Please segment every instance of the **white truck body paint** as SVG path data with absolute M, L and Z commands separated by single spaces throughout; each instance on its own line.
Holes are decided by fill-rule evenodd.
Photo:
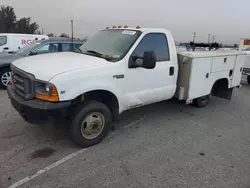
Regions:
M 210 93 L 215 82 L 220 79 L 226 78 L 228 81 L 228 88 L 232 88 L 240 85 L 242 68 L 245 60 L 245 55 L 239 52 L 235 51 L 236 52 L 184 52 L 178 54 L 179 60 L 179 70 L 176 97 L 178 97 L 184 88 L 184 96 L 182 99 L 186 100 L 198 98 L 198 97 L 210 94 Z M 229 74 L 230 70 L 232 70 L 232 75 Z
M 240 53 L 225 52 L 221 53 L 211 52 L 184 52 L 179 54 L 179 61 L 178 59 L 174 40 L 170 32 L 164 29 L 132 29 L 143 32 L 133 45 L 123 59 L 117 62 L 109 62 L 104 59 L 87 55 L 70 53 L 62 53 L 50 54 L 20 59 L 13 63 L 13 65 L 26 72 L 33 74 L 38 80 L 48 81 L 56 86 L 59 94 L 59 100 L 62 101 L 72 100 L 80 95 L 93 90 L 104 90 L 112 92 L 117 98 L 119 103 L 119 111 L 120 113 L 131 108 L 149 104 L 172 98 L 174 95 L 181 100 L 188 100 L 210 94 L 212 86 L 218 79 L 225 78 L 229 81 L 229 88 L 240 85 L 240 77 L 241 73 L 239 69 L 242 67 L 244 58 L 239 59 Z M 128 68 L 129 58 L 145 35 L 150 33 L 162 33 L 166 36 L 168 43 L 170 58 L 168 61 L 157 62 L 155 69 L 133 68 Z M 120 79 L 115 78 L 115 75 L 124 75 L 124 78 Z M 233 69 L 233 75 L 229 77 L 229 71 Z M 170 75 L 170 69 L 174 70 L 172 75 Z M 224 64 L 224 58 L 227 58 L 227 62 Z M 209 77 L 205 78 L 207 73 L 209 73 Z M 130 30 L 128 27 L 126 30 Z

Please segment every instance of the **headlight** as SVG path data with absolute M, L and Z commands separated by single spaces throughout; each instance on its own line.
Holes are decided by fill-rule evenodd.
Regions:
M 40 81 L 36 81 L 35 84 L 35 93 L 36 93 L 35 97 L 38 99 L 48 101 L 54 102 L 59 101 L 58 93 L 56 88 L 53 84 L 45 82 Z

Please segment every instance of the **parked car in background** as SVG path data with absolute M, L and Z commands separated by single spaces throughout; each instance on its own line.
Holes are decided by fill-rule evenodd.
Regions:
M 7 52 L 14 52 L 30 44 L 31 44 L 36 41 L 41 40 L 49 39 L 49 37 L 45 35 L 39 35 L 25 34 L 7 33 L 1 33 L 0 36 L 0 52 L 6 51 Z
M 248 47 L 245 49 L 244 50 L 247 54 L 246 60 L 244 66 L 243 71 L 243 75 L 246 75 L 247 77 L 247 81 L 250 85 L 250 47 Z
M 83 45 L 83 41 L 79 40 L 73 40 L 73 43 L 71 39 L 49 39 L 47 40 L 43 40 L 35 42 L 32 44 L 28 45 L 21 49 L 13 53 L 9 53 L 5 52 L 0 54 L 0 87 L 2 88 L 6 88 L 9 83 L 10 85 L 11 79 L 10 64 L 15 60 L 19 59 L 24 57 L 37 55 L 42 54 L 60 52 L 72 51 L 77 52 L 79 51 L 79 47 Z

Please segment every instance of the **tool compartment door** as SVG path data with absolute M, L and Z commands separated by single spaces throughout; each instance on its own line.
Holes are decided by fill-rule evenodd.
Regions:
M 207 95 L 211 92 L 211 88 L 213 83 L 210 75 L 211 66 L 212 66 L 213 57 L 208 57 L 206 58 L 198 58 L 192 59 L 192 67 L 190 71 L 190 76 L 188 92 L 188 99 L 192 99 Z
M 231 87 L 235 87 L 240 85 L 241 79 L 243 68 L 246 58 L 246 56 L 244 55 L 237 55 L 236 58 L 235 65 L 232 78 L 231 83 Z
M 233 56 L 225 56 L 213 57 L 213 61 L 211 69 L 211 73 L 216 72 L 228 70 L 229 71 L 233 69 L 234 69 L 235 61 L 236 61 L 236 57 L 235 55 Z

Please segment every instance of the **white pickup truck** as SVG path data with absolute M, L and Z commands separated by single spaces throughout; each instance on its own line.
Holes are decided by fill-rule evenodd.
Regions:
M 224 98 L 231 99 L 233 88 L 239 86 L 241 78 L 245 56 L 237 52 L 185 52 L 177 54 L 174 40 L 170 32 L 164 29 L 142 28 L 115 28 L 100 31 L 87 41 L 81 48 L 81 53 L 59 53 L 23 58 L 14 62 L 11 67 L 12 73 L 12 85 L 8 87 L 8 93 L 12 104 L 24 119 L 29 122 L 38 123 L 42 120 L 67 118 L 70 122 L 70 135 L 74 143 L 82 147 L 88 147 L 96 144 L 103 140 L 111 128 L 111 122 L 117 119 L 119 114 L 127 110 L 149 104 L 170 99 L 175 97 L 188 103 L 193 103 L 198 107 L 203 107 L 207 105 L 212 95 Z

